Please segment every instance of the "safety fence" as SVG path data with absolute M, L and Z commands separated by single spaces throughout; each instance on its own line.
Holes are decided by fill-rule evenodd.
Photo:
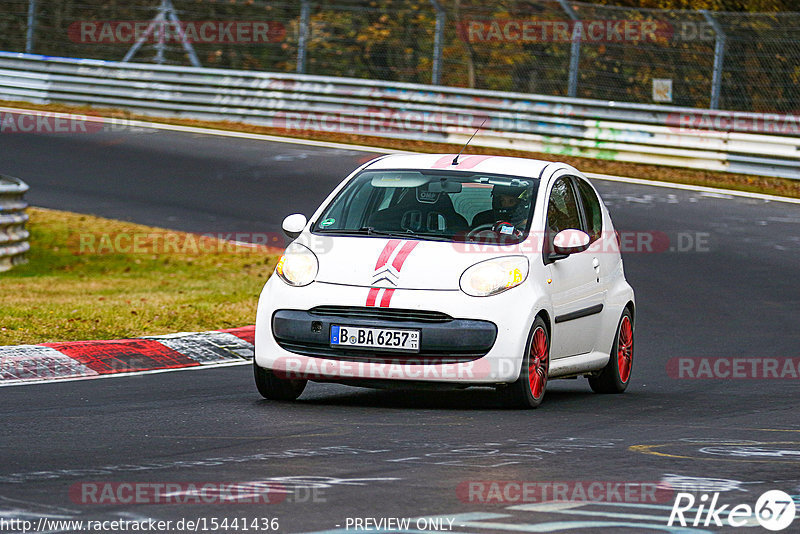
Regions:
M 28 186 L 19 179 L 7 176 L 0 175 L 0 272 L 6 271 L 19 264 L 26 262 L 25 254 L 30 248 L 28 241 L 29 233 L 25 228 L 28 217 L 25 211 L 27 204 L 23 198 Z
M 794 115 L 762 114 L 583 99 L 320 76 L 100 61 L 0 53 L 0 99 L 45 103 L 52 102 L 118 108 L 145 115 L 242 122 L 279 129 L 300 135 L 309 130 L 462 144 L 480 127 L 471 145 L 620 161 L 800 179 L 800 117 Z M 36 129 L 55 130 L 47 120 L 25 122 L 6 114 L 0 124 L 3 133 Z

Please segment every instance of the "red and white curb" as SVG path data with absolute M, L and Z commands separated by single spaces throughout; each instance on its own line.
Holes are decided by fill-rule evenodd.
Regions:
M 237 328 L 206 332 L 184 333 L 119 340 L 64 342 L 33 345 L 0 346 L 0 386 L 34 383 L 56 380 L 69 380 L 104 377 L 135 373 L 154 372 L 210 366 L 245 364 L 251 362 L 254 354 L 254 325 Z

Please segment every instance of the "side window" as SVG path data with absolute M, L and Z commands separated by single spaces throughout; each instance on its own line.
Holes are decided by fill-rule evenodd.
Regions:
M 600 203 L 596 194 L 590 185 L 582 179 L 575 178 L 581 199 L 584 211 L 584 220 L 586 221 L 587 231 L 591 238 L 591 243 L 600 238 L 602 234 L 602 213 Z
M 573 187 L 567 177 L 562 177 L 557 179 L 553 186 L 548 203 L 547 222 L 551 243 L 554 236 L 559 232 L 566 229 L 582 229 L 578 206 Z

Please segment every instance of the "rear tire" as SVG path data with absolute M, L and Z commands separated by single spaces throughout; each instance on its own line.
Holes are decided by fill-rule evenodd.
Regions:
M 549 357 L 550 341 L 545 322 L 541 317 L 537 317 L 530 332 L 525 354 L 522 361 L 519 378 L 514 382 L 503 388 L 499 392 L 504 405 L 513 408 L 537 408 L 543 400 L 547 383 L 549 370 Z
M 297 399 L 303 392 L 307 384 L 307 380 L 282 379 L 276 376 L 272 370 L 262 368 L 258 366 L 254 359 L 253 363 L 255 383 L 260 394 L 266 399 L 284 401 L 292 401 Z
M 588 380 L 592 390 L 597 393 L 621 393 L 625 391 L 630 381 L 633 360 L 634 348 L 633 323 L 630 310 L 626 308 L 621 316 L 608 364 L 597 376 L 590 376 Z

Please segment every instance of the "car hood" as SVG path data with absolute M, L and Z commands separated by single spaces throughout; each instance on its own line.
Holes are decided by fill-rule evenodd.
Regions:
M 500 256 L 514 253 L 505 251 L 515 247 L 479 247 L 462 243 L 359 237 L 325 236 L 323 246 L 312 247 L 319 260 L 319 270 L 316 281 L 353 286 L 407 289 L 458 290 L 460 278 L 465 269 L 478 262 Z M 310 236 L 312 240 L 319 236 Z

